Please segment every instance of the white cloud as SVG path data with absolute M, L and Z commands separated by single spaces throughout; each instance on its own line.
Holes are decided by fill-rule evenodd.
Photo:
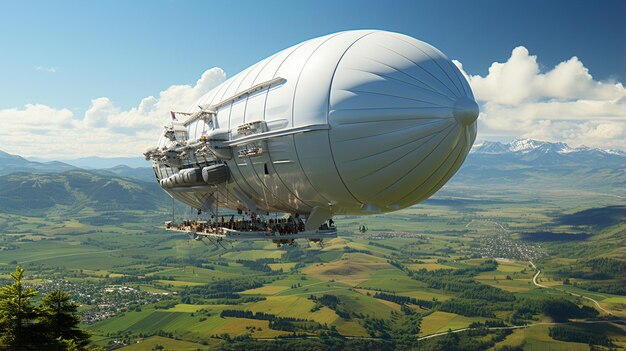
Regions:
M 171 110 L 185 110 L 192 106 L 200 97 L 225 80 L 226 76 L 221 68 L 213 68 L 204 72 L 199 80 L 193 85 L 174 85 L 163 91 L 157 97 L 151 96 L 142 99 L 137 106 L 127 110 L 120 109 L 108 97 L 101 97 L 92 100 L 88 109 L 83 115 L 77 115 L 69 109 L 56 109 L 42 104 L 30 104 L 22 108 L 15 108 L 0 110 L 0 121 L 4 122 L 0 134 L 0 150 L 20 155 L 56 159 L 89 156 L 111 157 L 120 156 L 140 157 L 142 152 L 157 141 L 160 130 L 169 118 Z
M 35 69 L 37 71 L 49 73 L 54 73 L 58 72 L 58 68 L 56 67 L 55 67 L 36 66 L 32 68 Z
M 111 119 L 120 114 L 119 108 L 118 110 L 109 99 L 105 97 L 101 97 L 91 101 L 91 106 L 85 113 L 83 121 L 86 126 L 92 128 L 102 128 L 110 126 L 110 119 Z
M 479 138 L 501 140 L 516 137 L 526 137 L 552 141 L 564 141 L 574 146 L 585 145 L 594 147 L 626 149 L 626 89 L 621 83 L 596 81 L 578 58 L 573 57 L 546 71 L 541 70 L 536 56 L 530 55 L 526 48 L 521 46 L 514 49 L 506 63 L 493 62 L 486 76 L 470 75 L 463 71 L 461 63 L 455 61 L 470 82 L 475 95 L 481 106 L 481 115 L 479 119 Z M 143 150 L 154 144 L 163 125 L 169 119 L 169 110 L 189 110 L 200 97 L 225 80 L 225 73 L 219 68 L 207 69 L 193 85 L 173 85 L 154 96 L 144 97 L 135 107 L 123 110 L 107 97 L 93 99 L 85 114 L 77 114 L 66 108 L 59 109 L 39 104 L 30 104 L 23 107 L 0 110 L 0 121 L 4 122 L 0 132 L 0 150 L 22 155 L 49 158 L 66 158 L 86 156 L 139 156 Z
M 564 141 L 574 146 L 585 145 L 594 147 L 626 149 L 626 88 L 620 83 L 595 81 L 589 71 L 576 56 L 560 63 L 546 72 L 542 72 L 535 56 L 530 54 L 524 46 L 513 49 L 509 59 L 505 63 L 493 62 L 486 76 L 470 75 L 463 71 L 461 62 L 454 61 L 469 81 L 475 96 L 481 104 L 481 114 L 479 118 L 479 135 L 480 139 L 523 137 L 554 141 Z

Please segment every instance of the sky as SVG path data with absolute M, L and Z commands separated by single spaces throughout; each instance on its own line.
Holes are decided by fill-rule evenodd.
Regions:
M 427 42 L 441 50 L 463 70 L 481 107 L 478 139 L 507 141 L 515 137 L 567 142 L 574 146 L 626 149 L 626 1 L 591 1 L 312 1 L 10 1 L 0 0 L 0 150 L 25 156 L 60 159 L 89 156 L 136 156 L 155 142 L 170 109 L 185 108 L 222 81 L 264 58 L 304 40 L 343 30 L 372 28 L 399 32 Z

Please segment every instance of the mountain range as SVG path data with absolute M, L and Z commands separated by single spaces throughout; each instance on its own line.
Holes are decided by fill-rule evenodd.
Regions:
M 485 141 L 473 146 L 463 168 L 470 166 L 490 166 L 496 163 L 500 168 L 514 166 L 532 167 L 550 165 L 555 167 L 559 166 L 584 165 L 600 168 L 611 167 L 624 167 L 626 163 L 626 152 L 619 150 L 582 147 L 572 147 L 562 142 L 551 142 L 528 139 L 515 139 L 509 143 L 503 143 L 495 141 Z M 88 169 L 98 173 L 113 175 L 147 181 L 153 180 L 150 164 L 142 158 L 125 157 L 115 158 L 87 157 L 63 161 L 46 161 L 34 158 L 28 159 L 0 151 L 0 175 L 18 172 L 48 172 L 57 173 L 80 169 Z
M 40 215 L 52 210 L 70 211 L 76 213 L 88 208 L 99 211 L 152 210 L 159 209 L 168 204 L 168 197 L 154 181 L 154 173 L 150 167 L 134 168 L 124 165 L 119 165 L 109 168 L 86 170 L 58 161 L 39 162 L 28 160 L 20 156 L 0 151 L 0 212 L 30 215 Z
M 62 173 L 14 173 L 0 177 L 0 212 L 15 213 L 46 211 L 58 206 L 66 207 L 77 212 L 86 207 L 99 211 L 138 210 L 153 210 L 165 205 L 167 200 L 165 195 L 156 183 L 148 183 L 125 178 L 105 176 L 82 170 L 74 170 Z
M 67 159 L 63 159 L 55 160 L 75 167 L 85 169 L 95 169 L 112 168 L 119 165 L 124 165 L 133 168 L 140 168 L 145 167 L 150 164 L 142 157 L 101 157 L 93 156 L 91 157 L 87 157 Z M 37 157 L 27 157 L 28 160 L 41 163 L 53 161 L 49 159 Z
M 101 160 L 102 167 L 82 167 L 58 161 L 39 161 L 31 160 L 15 155 L 0 151 L 0 176 L 11 173 L 24 172 L 30 173 L 34 172 L 57 173 L 87 169 L 97 174 L 115 176 L 140 180 L 148 182 L 154 180 L 154 175 L 151 167 L 148 167 L 149 163 L 141 159 L 143 163 L 139 163 L 135 158 L 85 158 L 81 160 L 92 160 L 91 166 L 98 164 L 95 160 Z M 137 165 L 138 163 L 143 167 L 133 167 L 130 165 Z
M 20 156 L 6 153 L 7 152 L 0 151 L 0 175 L 18 172 L 63 172 L 77 169 L 77 167 L 58 161 L 38 162 L 28 160 Z
M 571 188 L 609 191 L 626 189 L 626 153 L 619 150 L 608 150 L 596 148 L 582 147 L 575 148 L 561 142 L 548 142 L 529 139 L 516 139 L 508 143 L 504 143 L 487 141 L 474 145 L 465 162 L 457 174 L 453 177 L 452 182 L 474 184 L 488 184 L 492 186 L 509 187 L 520 186 L 553 189 Z
M 509 143 L 505 143 L 488 141 L 474 145 L 470 153 L 476 155 L 507 155 L 517 157 L 524 160 L 540 160 L 547 157 L 552 160 L 560 158 L 564 161 L 568 159 L 577 162 L 604 162 L 609 161 L 622 162 L 626 161 L 626 152 L 619 150 L 594 148 L 590 148 L 585 146 L 574 148 L 562 142 L 553 142 L 539 141 L 531 139 L 515 139 Z
M 497 188 L 505 190 L 521 187 L 525 189 L 574 189 L 597 190 L 626 197 L 626 152 L 585 147 L 573 148 L 564 143 L 555 143 L 526 139 L 516 139 L 509 143 L 487 141 L 474 146 L 460 170 L 451 180 L 449 184 L 491 189 Z M 133 168 L 123 164 L 108 168 L 85 170 L 59 161 L 37 162 L 0 151 L 0 212 L 21 213 L 37 210 L 46 211 L 61 206 L 79 204 L 78 209 L 88 207 L 100 210 L 113 209 L 153 209 L 165 206 L 168 198 L 154 180 L 154 173 L 150 167 Z

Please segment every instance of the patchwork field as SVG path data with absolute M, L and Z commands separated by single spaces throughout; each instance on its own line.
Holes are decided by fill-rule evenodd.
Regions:
M 504 290 L 512 292 L 525 292 L 536 288 L 532 283 L 532 277 L 535 272 L 527 263 L 507 260 L 498 260 L 499 265 L 497 270 L 488 272 L 484 272 L 476 276 L 476 280 L 481 283 L 495 287 Z
M 515 194 L 505 203 L 470 197 L 444 197 L 436 204 L 423 204 L 386 215 L 336 218 L 340 236 L 319 246 L 305 242 L 279 247 L 270 242 L 229 243 L 225 249 L 155 229 L 155 215 L 133 214 L 142 220 L 114 225 L 92 226 L 78 219 L 42 219 L 0 214 L 0 221 L 9 229 L 0 239 L 0 279 L 5 279 L 17 263 L 27 268 L 28 282 L 42 289 L 54 284 L 73 293 L 85 318 L 84 327 L 93 333 L 92 343 L 109 349 L 150 350 L 160 347 L 179 350 L 216 350 L 224 343 L 245 342 L 297 335 L 313 340 L 339 335 L 366 341 L 407 340 L 487 322 L 507 325 L 551 320 L 548 301 L 571 302 L 566 308 L 590 308 L 598 314 L 564 318 L 594 320 L 605 314 L 590 301 L 570 294 L 583 295 L 597 300 L 601 306 L 617 316 L 626 316 L 626 299 L 619 291 L 619 277 L 609 274 L 620 269 L 624 251 L 619 249 L 626 227 L 621 222 L 603 227 L 579 227 L 555 222 L 566 208 L 569 216 L 577 214 L 579 204 L 567 196 L 561 203 L 543 198 L 537 200 L 538 206 L 528 206 L 525 195 Z M 492 348 L 523 345 L 525 350 L 588 350 L 587 343 L 557 340 L 549 335 L 550 325 L 517 329 L 490 344 Z M 592 231 L 595 235 L 581 242 L 539 242 L 523 239 L 521 233 L 539 232 L 546 228 L 568 232 Z M 619 326 L 592 331 L 608 336 L 617 347 L 626 343 L 626 332 Z M 536 270 L 529 264 L 531 260 L 542 269 L 541 283 L 551 288 L 542 290 L 531 283 Z M 490 340 L 496 331 L 480 336 L 457 335 L 465 342 Z M 367 224 L 369 232 L 358 233 L 359 225 Z M 597 271 L 603 272 L 602 280 L 588 274 Z
M 382 270 L 392 271 L 393 267 L 388 264 L 384 259 L 373 256 L 356 253 L 345 253 L 339 260 L 329 263 L 322 263 L 302 269 L 302 273 L 323 280 L 331 280 L 341 282 L 352 286 L 356 286 L 369 280 L 373 272 L 379 272 Z

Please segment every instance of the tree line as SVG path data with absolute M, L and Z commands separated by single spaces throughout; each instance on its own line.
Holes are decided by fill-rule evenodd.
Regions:
M 374 298 L 376 298 L 396 303 L 402 305 L 407 304 L 411 304 L 425 308 L 432 308 L 436 303 L 436 301 L 418 299 L 410 297 L 378 292 L 373 295 Z
M 347 320 L 351 318 L 351 313 L 347 310 L 343 309 L 340 305 L 340 301 L 337 297 L 333 295 L 324 294 L 319 297 L 314 295 L 310 295 L 309 300 L 316 302 L 317 306 L 313 309 L 319 309 L 319 305 L 328 307 L 334 311 L 338 316 Z
M 461 315 L 470 317 L 474 316 L 495 317 L 495 314 L 486 306 L 484 302 L 467 299 L 456 298 L 441 302 L 439 301 L 434 301 L 422 300 L 409 297 L 385 293 L 376 293 L 372 297 L 393 302 L 402 305 L 410 304 L 429 309 L 434 309 L 445 312 L 454 313 Z
M 260 301 L 265 299 L 264 297 L 254 296 L 241 296 L 238 292 L 261 287 L 267 280 L 257 278 L 253 279 L 247 278 L 234 278 L 217 281 L 206 285 L 192 286 L 184 288 L 180 293 L 181 303 L 191 304 L 201 302 L 206 299 L 220 299 L 213 301 L 222 304 L 238 304 L 242 303 Z
M 294 332 L 298 330 L 313 331 L 327 328 L 316 322 L 304 319 L 301 319 L 293 317 L 280 317 L 275 315 L 262 312 L 255 312 L 247 310 L 241 310 L 225 309 L 220 313 L 220 317 L 224 318 L 226 317 L 245 318 L 250 319 L 265 320 L 269 321 L 269 328 L 275 330 L 281 330 L 283 331 Z
M 570 342 L 574 342 L 585 343 L 591 345 L 600 345 L 610 347 L 614 345 L 609 338 L 605 335 L 583 330 L 577 328 L 566 326 L 557 326 L 549 329 L 549 336 L 557 340 Z

